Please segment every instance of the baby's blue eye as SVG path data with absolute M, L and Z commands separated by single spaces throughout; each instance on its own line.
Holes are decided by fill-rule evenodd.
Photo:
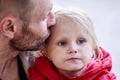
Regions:
M 81 45 L 82 44 L 86 42 L 84 39 L 80 39 L 82 40 L 78 40 L 77 43 Z
M 66 44 L 66 42 L 64 41 L 58 42 L 58 45 L 61 46 L 65 46 Z

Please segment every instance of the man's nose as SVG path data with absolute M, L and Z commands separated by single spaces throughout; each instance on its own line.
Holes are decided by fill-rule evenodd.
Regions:
M 51 12 L 50 11 L 47 22 L 47 26 L 49 27 L 55 24 L 56 23 L 56 19 L 55 15 Z

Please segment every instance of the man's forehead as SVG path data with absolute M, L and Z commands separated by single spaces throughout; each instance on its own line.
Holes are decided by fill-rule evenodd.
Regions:
M 42 7 L 48 7 L 52 8 L 52 1 L 50 0 L 31 0 L 31 4 L 32 3 L 36 5 L 38 5 Z
M 31 14 L 34 14 L 34 16 L 38 16 L 39 18 L 43 17 L 48 13 L 51 11 L 53 5 L 52 4 L 51 0 L 33 0 L 32 2 L 34 3 L 32 3 L 34 7 L 31 12 Z

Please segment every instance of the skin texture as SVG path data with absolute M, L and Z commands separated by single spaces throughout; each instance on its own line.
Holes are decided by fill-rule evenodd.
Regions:
M 35 6 L 31 12 L 30 17 L 31 15 L 30 21 L 26 23 L 22 22 L 24 23 L 19 25 L 22 26 L 19 30 L 21 30 L 21 32 L 17 31 L 14 38 L 12 39 L 11 40 L 10 45 L 14 48 L 18 50 L 26 51 L 27 50 L 37 50 L 41 48 L 43 44 L 42 44 L 47 37 L 49 36 L 49 32 L 48 28 L 55 23 L 55 21 L 53 13 L 51 11 L 52 7 L 52 3 L 48 0 L 43 1 L 43 0 L 39 2 L 38 0 L 35 2 L 33 3 L 39 6 Z M 43 10 L 41 7 L 43 6 L 45 6 Z M 42 3 L 42 5 L 38 5 L 40 4 Z M 42 13 L 41 11 L 42 9 Z
M 19 80 L 17 63 L 17 59 L 16 57 L 21 51 L 25 51 L 30 50 L 30 51 L 35 50 L 42 48 L 43 43 L 45 39 L 49 36 L 50 32 L 49 31 L 49 27 L 54 24 L 55 24 L 55 18 L 52 12 L 51 11 L 52 7 L 52 3 L 51 0 L 29 0 L 30 5 L 26 8 L 23 6 L 26 6 L 27 4 L 28 3 L 24 0 L 18 0 L 19 3 L 16 3 L 18 1 L 10 0 L 1 0 L 0 14 L 0 51 L 0 78 L 3 80 Z M 23 62 L 23 64 L 27 62 L 28 63 L 26 60 L 22 60 Z M 18 7 L 21 9 L 16 9 L 16 7 Z M 24 64 L 27 66 L 29 66 L 29 64 Z M 23 14 L 24 11 L 27 14 Z M 27 72 L 27 68 L 25 68 L 26 70 Z M 22 1 L 23 1 L 21 4 L 20 3 Z M 24 10 L 23 7 L 25 8 Z M 18 13 L 21 12 L 20 14 Z M 30 12 L 27 12 L 28 11 Z
M 94 51 L 93 46 L 91 45 L 93 45 L 91 37 L 89 36 L 87 32 L 83 27 L 82 25 L 79 25 L 73 22 L 68 18 L 59 16 L 58 18 L 57 16 L 57 24 L 53 27 L 51 29 L 51 35 L 47 41 L 46 42 L 46 51 L 47 51 L 45 55 L 50 59 L 57 69 L 61 72 L 66 76 L 69 78 L 76 76 L 81 74 L 81 73 L 84 69 L 85 67 L 92 58 Z

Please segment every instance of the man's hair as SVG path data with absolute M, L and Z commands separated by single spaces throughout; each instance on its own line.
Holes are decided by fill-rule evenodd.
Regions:
M 33 6 L 31 3 L 31 0 L 0 0 L 0 21 L 4 16 L 11 15 L 17 17 L 18 17 L 23 20 L 27 19 L 28 18 L 28 14 L 29 14 Z

